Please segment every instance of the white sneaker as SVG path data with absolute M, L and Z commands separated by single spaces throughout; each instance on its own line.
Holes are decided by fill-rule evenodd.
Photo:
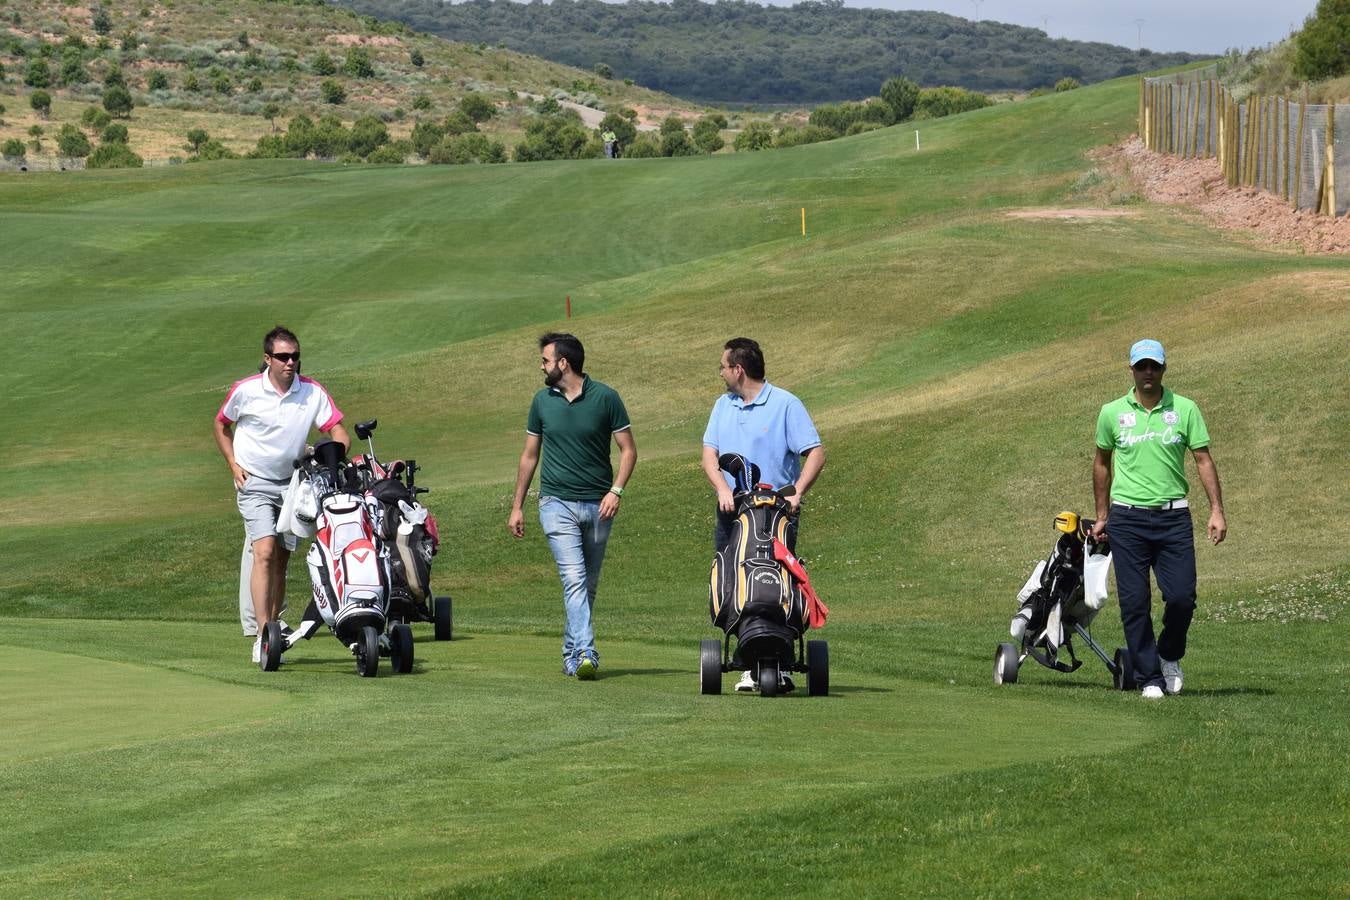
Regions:
M 735 691 L 740 692 L 755 692 L 758 688 L 751 671 L 748 670 L 743 672 L 742 676 L 735 687 Z
M 1167 694 L 1175 695 L 1182 692 L 1183 684 L 1183 673 L 1178 661 L 1170 661 L 1163 659 L 1160 664 L 1165 683 L 1165 690 Z
M 1142 689 L 1141 696 L 1145 699 L 1161 699 L 1165 696 L 1162 688 L 1156 685 L 1148 685 Z
M 261 661 L 261 642 L 260 638 L 255 640 L 252 647 L 252 662 L 258 665 Z

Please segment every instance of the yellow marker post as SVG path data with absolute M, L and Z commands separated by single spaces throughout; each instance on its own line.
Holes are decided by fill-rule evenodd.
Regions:
M 806 223 L 805 208 L 801 208 L 801 232 L 803 237 L 805 237 L 807 233 L 806 230 Z

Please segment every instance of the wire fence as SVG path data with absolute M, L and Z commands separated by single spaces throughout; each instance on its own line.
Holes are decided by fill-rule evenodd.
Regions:
M 1240 101 L 1219 81 L 1220 66 L 1214 65 L 1167 76 L 1141 79 L 1139 101 L 1139 134 L 1150 151 L 1190 158 L 1217 158 L 1229 186 L 1247 186 L 1273 193 L 1297 208 L 1339 217 L 1350 209 L 1350 143 L 1350 107 L 1308 103 L 1306 89 L 1302 102 L 1285 95 L 1251 95 Z

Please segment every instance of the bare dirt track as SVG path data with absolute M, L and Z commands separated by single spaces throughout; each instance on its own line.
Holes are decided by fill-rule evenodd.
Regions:
M 1246 187 L 1229 188 L 1215 159 L 1187 159 L 1151 153 L 1136 136 L 1122 144 L 1096 152 L 1093 157 L 1106 168 L 1126 172 L 1143 196 L 1150 201 L 1180 205 L 1195 209 L 1220 228 L 1247 232 L 1260 243 L 1310 254 L 1350 253 L 1350 219 L 1318 215 L 1308 210 L 1294 210 L 1288 203 L 1272 194 Z

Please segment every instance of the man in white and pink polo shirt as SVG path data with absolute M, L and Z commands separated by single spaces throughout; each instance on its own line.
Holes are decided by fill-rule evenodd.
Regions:
M 297 336 L 279 325 L 265 335 L 262 372 L 234 383 L 213 422 L 216 442 L 230 468 L 237 493 L 237 502 L 252 549 L 253 565 L 250 585 L 259 635 L 265 623 L 278 618 L 284 599 L 286 569 L 291 551 L 295 549 L 295 536 L 278 534 L 276 528 L 285 490 L 291 478 L 294 461 L 302 455 L 312 427 L 348 447 L 351 440 L 342 425 L 342 414 L 321 383 L 300 375 L 300 350 Z M 252 654 L 254 663 L 259 662 L 260 642 L 255 638 Z

